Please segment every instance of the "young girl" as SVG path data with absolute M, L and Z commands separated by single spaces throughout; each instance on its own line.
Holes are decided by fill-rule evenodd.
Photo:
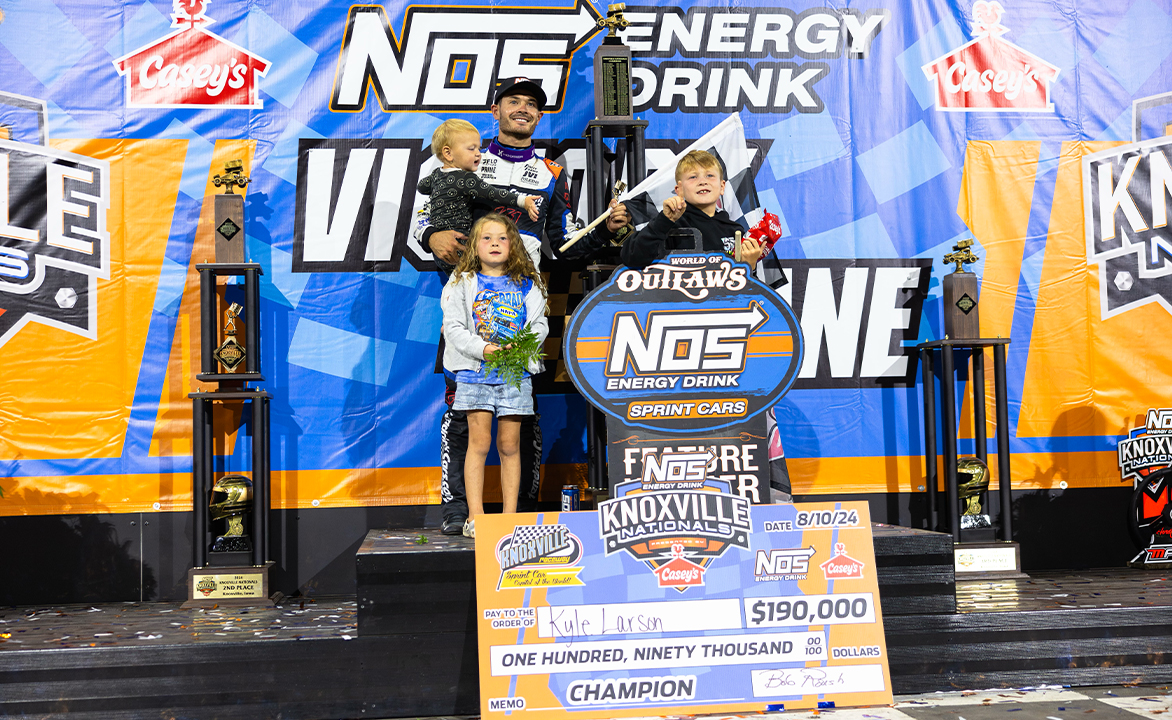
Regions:
M 442 293 L 443 329 L 446 345 L 443 357 L 445 371 L 455 374 L 457 389 L 452 409 L 466 411 L 469 435 L 464 474 L 469 513 L 462 534 L 475 538 L 475 518 L 483 512 L 484 463 L 491 444 L 493 415 L 498 421 L 497 447 L 501 461 L 501 479 L 505 513 L 516 512 L 520 482 L 520 416 L 534 414 L 530 374 L 544 369 L 539 359 L 530 364 L 519 390 L 505 383 L 494 370 L 485 374 L 482 361 L 508 343 L 528 323 L 542 344 L 548 334 L 545 285 L 524 248 L 524 244 L 514 223 L 501 214 L 489 213 L 472 225 L 468 247 Z

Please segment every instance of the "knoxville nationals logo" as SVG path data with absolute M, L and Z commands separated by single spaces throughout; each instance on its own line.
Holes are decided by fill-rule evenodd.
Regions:
M 802 334 L 793 310 L 776 293 L 749 275 L 747 266 L 716 253 L 706 254 L 673 254 L 642 269 L 619 272 L 578 306 L 566 334 L 564 354 L 572 381 L 592 404 L 626 425 L 665 432 L 689 432 L 720 429 L 744 422 L 771 407 L 793 384 L 802 360 Z
M 1120 441 L 1117 447 L 1118 464 L 1122 480 L 1132 479 L 1137 485 L 1151 472 L 1172 466 L 1172 408 L 1153 409 L 1148 410 L 1144 425 L 1133 429 L 1129 432 L 1127 438 Z
M 729 482 L 707 478 L 706 466 L 713 457 L 707 453 L 664 453 L 658 462 L 649 455 L 642 479 L 614 486 L 615 497 L 600 503 L 598 513 L 600 534 L 607 556 L 622 551 L 645 563 L 657 577 L 659 587 L 673 587 L 682 593 L 689 587 L 704 585 L 703 574 L 711 562 L 733 546 L 748 551 L 751 526 L 749 500 L 732 494 Z
M 105 216 L 110 203 L 109 165 L 104 161 L 31 144 L 0 140 L 0 347 L 32 320 L 95 340 L 97 336 L 97 278 L 110 278 L 109 238 Z

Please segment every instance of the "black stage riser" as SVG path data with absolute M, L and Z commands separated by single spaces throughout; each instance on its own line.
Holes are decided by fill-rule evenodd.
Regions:
M 159 647 L 0 652 L 0 716 L 124 719 L 157 717 L 238 720 L 261 718 L 304 719 L 457 715 L 478 713 L 477 664 L 474 632 L 469 627 L 460 632 L 365 637 L 352 640 L 269 641 Z M 886 636 L 895 693 L 1053 684 L 1080 686 L 1133 682 L 1154 683 L 1172 681 L 1172 665 L 1160 664 L 1172 654 L 1172 608 L 1149 608 L 903 616 L 887 619 Z
M 0 605 L 26 605 L 124 601 L 185 601 L 185 579 L 191 556 L 191 512 L 0 517 L 0 546 L 23 548 L 5 558 L 5 582 L 0 584 Z M 439 506 L 411 506 L 407 507 L 329 508 L 272 511 L 270 551 L 275 563 L 272 587 L 288 595 L 352 595 L 356 589 L 354 554 L 369 529 L 438 526 Z M 1125 510 L 1130 498 L 1130 485 L 1117 488 L 1014 492 L 1014 539 L 1020 542 L 1024 571 L 1120 566 L 1136 553 L 1128 537 Z M 811 495 L 807 501 L 867 500 L 873 522 L 926 528 L 926 493 L 893 493 L 889 494 Z M 1071 533 L 1070 518 L 1095 517 L 1096 522 Z
M 343 640 L 269 641 L 147 648 L 116 648 L 45 651 L 8 651 L 0 654 L 0 717 L 132 718 L 222 720 L 366 718 L 477 714 L 479 698 L 475 682 L 477 659 L 475 645 L 465 645 L 465 632 Z
M 885 617 L 885 629 L 893 687 L 896 693 L 915 693 L 951 689 L 974 689 L 1046 684 L 1073 685 L 1099 685 L 1123 682 L 1166 682 L 1172 679 L 1172 666 L 1164 665 L 1165 658 L 1172 659 L 1172 607 L 1157 606 L 1132 608 L 1086 609 Z

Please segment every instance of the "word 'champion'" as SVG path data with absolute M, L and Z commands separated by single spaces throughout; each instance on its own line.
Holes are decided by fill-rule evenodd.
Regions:
M 568 689 L 567 696 L 571 705 L 582 705 L 624 703 L 663 699 L 692 699 L 695 695 L 696 676 L 666 676 L 646 678 L 591 680 L 575 681 Z

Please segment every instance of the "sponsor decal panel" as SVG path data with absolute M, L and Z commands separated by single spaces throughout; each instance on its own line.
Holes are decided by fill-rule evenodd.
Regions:
M 1147 411 L 1144 425 L 1130 430 L 1127 438 L 1120 441 L 1117 447 L 1117 459 L 1122 481 L 1131 480 L 1136 483 L 1151 472 L 1172 466 L 1172 408 L 1152 408 Z
M 1128 526 L 1133 540 L 1140 549 L 1138 554 L 1128 563 L 1134 566 L 1159 566 L 1172 564 L 1172 408 L 1149 408 L 1143 425 L 1133 429 L 1119 442 L 1117 452 L 1121 480 L 1131 479 L 1134 487 L 1128 513 Z
M 1148 565 L 1172 565 L 1172 544 L 1162 544 L 1158 545 L 1153 545 L 1143 549 L 1140 554 L 1143 564 Z

